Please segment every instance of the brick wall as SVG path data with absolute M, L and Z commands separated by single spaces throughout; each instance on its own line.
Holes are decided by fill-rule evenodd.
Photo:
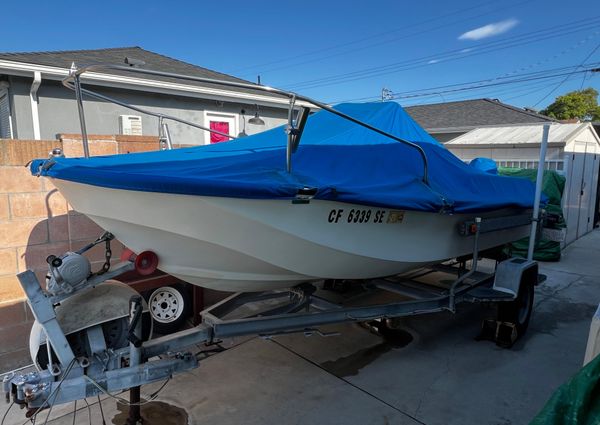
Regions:
M 78 249 L 100 235 L 104 231 L 85 216 L 74 211 L 48 179 L 31 176 L 26 164 L 33 158 L 45 158 L 53 148 L 60 147 L 67 157 L 83 156 L 83 150 L 80 135 L 62 134 L 58 140 L 0 140 L 0 372 L 30 363 L 27 346 L 30 327 L 33 319 L 15 274 L 31 268 L 43 284 L 47 270 L 46 257 L 50 254 L 60 254 Z M 89 135 L 90 155 L 99 155 L 158 150 L 158 141 L 156 137 L 136 136 L 115 136 Z M 94 270 L 104 262 L 104 246 L 97 246 L 86 254 L 90 258 Z M 122 245 L 116 241 L 112 242 L 114 258 L 120 257 Z

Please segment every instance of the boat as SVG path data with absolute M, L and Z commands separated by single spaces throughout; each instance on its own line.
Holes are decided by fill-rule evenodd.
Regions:
M 86 158 L 54 157 L 32 161 L 31 173 L 49 178 L 72 206 L 111 233 L 134 252 L 153 251 L 159 256 L 159 269 L 189 283 L 216 290 L 242 292 L 288 288 L 300 283 L 330 279 L 367 279 L 394 275 L 428 264 L 472 253 L 474 235 L 461 236 L 457 228 L 476 217 L 487 219 L 526 213 L 533 207 L 535 186 L 527 180 L 489 174 L 463 163 L 428 134 L 395 101 L 357 104 L 342 104 L 335 107 L 319 104 L 321 110 L 313 114 L 306 108 L 287 125 L 225 143 L 170 150 Z M 529 224 L 525 223 L 479 235 L 479 249 L 496 247 L 528 235 Z

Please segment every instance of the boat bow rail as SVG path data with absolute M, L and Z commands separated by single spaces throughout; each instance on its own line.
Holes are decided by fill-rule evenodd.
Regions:
M 329 112 L 339 117 L 410 147 L 418 152 L 423 161 L 423 172 L 422 181 L 428 186 L 428 160 L 424 149 L 419 145 L 387 132 L 342 112 L 320 101 L 292 92 L 267 86 L 242 82 L 221 80 L 153 70 L 144 68 L 112 64 L 94 64 L 78 67 L 73 63 L 69 74 L 62 82 L 64 86 L 74 91 L 76 95 L 83 143 L 84 156 L 89 158 L 89 150 L 83 102 L 83 94 L 119 105 L 132 110 L 158 118 L 158 125 L 159 137 L 163 149 L 172 149 L 172 143 L 165 120 L 176 121 L 193 127 L 229 138 L 235 139 L 235 137 L 180 118 L 138 107 L 91 90 L 83 88 L 81 78 L 86 72 L 111 71 L 122 71 L 141 74 L 173 78 L 227 87 L 231 87 L 265 92 L 274 95 L 289 99 L 287 133 L 288 137 L 286 151 L 286 170 L 290 174 L 292 167 L 292 156 L 299 144 L 309 112 L 309 108 L 305 106 L 298 106 L 298 101 Z

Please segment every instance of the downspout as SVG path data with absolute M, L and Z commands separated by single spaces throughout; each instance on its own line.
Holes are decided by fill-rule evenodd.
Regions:
M 40 128 L 38 106 L 38 97 L 37 92 L 42 80 L 41 77 L 41 72 L 35 70 L 34 74 L 34 78 L 30 90 L 30 98 L 32 113 L 32 119 L 34 139 L 39 140 L 41 139 L 40 132 Z

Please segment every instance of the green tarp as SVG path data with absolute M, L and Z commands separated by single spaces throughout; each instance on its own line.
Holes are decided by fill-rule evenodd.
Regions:
M 559 231 L 567 227 L 564 218 L 561 207 L 562 196 L 565 184 L 565 178 L 555 171 L 549 170 L 545 170 L 543 175 L 542 190 L 545 195 L 549 198 L 548 203 L 545 209 L 547 213 L 553 220 L 546 222 L 545 227 Z M 561 242 L 541 237 L 536 243 L 534 251 L 534 260 L 541 261 L 559 261 L 561 253 Z M 526 178 L 534 182 L 536 181 L 537 173 L 537 169 L 527 169 L 499 167 L 498 174 L 508 176 Z M 504 248 L 504 254 L 508 256 L 526 257 L 529 243 L 529 238 L 527 237 L 512 243 Z
M 597 357 L 580 370 L 575 376 L 557 390 L 546 404 L 542 410 L 533 420 L 529 425 L 596 425 L 600 424 L 600 356 Z

